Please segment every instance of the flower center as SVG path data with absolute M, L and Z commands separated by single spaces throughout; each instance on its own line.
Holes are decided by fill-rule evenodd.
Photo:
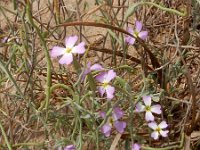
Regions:
M 140 32 L 135 31 L 134 34 L 135 37 L 138 37 L 139 33 Z
M 72 49 L 70 48 L 66 48 L 65 53 L 71 53 Z
M 103 88 L 107 88 L 107 87 L 109 84 L 109 82 L 103 82 L 103 86 L 102 84 Z
M 147 105 L 146 107 L 145 105 L 145 110 L 147 111 L 151 111 L 151 106 Z
M 111 117 L 109 117 L 108 120 L 109 125 L 112 126 L 114 122 L 113 118 Z
M 157 131 L 160 133 L 161 129 L 160 127 L 157 127 L 156 130 Z

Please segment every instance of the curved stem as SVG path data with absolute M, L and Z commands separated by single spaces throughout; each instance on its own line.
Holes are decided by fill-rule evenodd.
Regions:
M 50 91 L 50 95 L 53 91 L 54 90 L 60 87 L 67 90 L 68 92 L 69 90 L 69 92 L 73 97 L 74 95 L 74 93 L 72 89 L 68 86 L 64 84 L 58 84 L 60 83 L 56 84 L 55 83 L 52 87 L 51 85 Z
M 174 9 L 164 7 L 152 2 L 140 2 L 136 3 L 134 5 L 130 6 L 128 10 L 127 9 L 127 14 L 125 16 L 125 22 L 126 22 L 129 16 L 132 15 L 132 14 L 138 6 L 143 5 L 151 5 L 160 9 L 164 11 L 168 11 L 167 12 L 176 14 L 183 17 L 187 15 L 187 14 L 186 10 L 185 12 L 181 12 Z

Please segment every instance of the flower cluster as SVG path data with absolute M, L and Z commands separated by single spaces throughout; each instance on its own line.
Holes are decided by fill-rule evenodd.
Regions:
M 158 126 L 157 124 L 154 120 L 155 118 L 152 113 L 158 114 L 162 114 L 161 107 L 159 104 L 153 105 L 152 104 L 151 96 L 143 96 L 142 98 L 144 102 L 144 105 L 140 102 L 139 101 L 136 105 L 136 111 L 139 112 L 144 112 L 145 110 L 145 118 L 148 123 L 149 121 L 148 125 L 150 128 L 154 130 L 151 135 L 151 137 L 155 139 L 155 140 L 159 138 L 159 134 L 160 135 L 164 137 L 166 137 L 168 132 L 170 131 L 166 130 L 164 131 L 163 129 L 167 128 L 168 125 L 167 124 L 165 121 L 162 121 Z
M 71 36 L 68 38 L 66 38 L 65 43 L 65 48 L 57 46 L 54 46 L 50 54 L 52 58 L 54 58 L 60 56 L 61 56 L 60 60 L 59 61 L 60 64 L 66 64 L 68 65 L 72 63 L 73 61 L 73 54 L 83 54 L 85 51 L 85 43 L 83 42 L 79 43 L 76 47 L 75 44 L 78 40 L 78 36 Z M 101 96 L 103 96 L 105 92 L 106 93 L 107 99 L 110 100 L 114 97 L 115 88 L 112 85 L 111 87 L 110 81 L 114 79 L 116 77 L 116 73 L 112 70 L 107 70 L 109 71 L 104 71 L 97 75 L 95 79 L 99 82 L 98 90 Z M 83 73 L 82 79 L 83 81 L 86 76 L 86 75 L 92 71 L 98 71 L 103 70 L 103 67 L 99 64 L 90 65 L 92 64 L 89 62 L 86 67 Z
M 114 98 L 115 88 L 112 84 L 112 82 L 115 78 L 117 76 L 115 71 L 111 69 L 112 70 L 107 70 L 103 68 L 100 64 L 94 64 L 92 65 L 90 61 L 82 71 L 81 76 L 81 82 L 85 80 L 87 75 L 94 71 L 98 71 L 96 76 L 92 74 L 97 83 L 97 89 L 101 97 L 105 95 L 108 101 Z M 159 125 L 155 122 L 155 118 L 153 114 L 162 114 L 161 107 L 159 104 L 152 105 L 151 96 L 142 96 L 143 102 L 138 102 L 136 105 L 136 112 L 145 112 L 145 119 L 148 123 L 149 127 L 154 130 L 151 134 L 151 138 L 158 139 L 160 135 L 166 138 L 169 131 L 164 129 L 168 127 L 166 121 L 162 121 Z M 78 36 L 71 36 L 65 39 L 65 47 L 54 46 L 51 51 L 50 54 L 52 58 L 59 57 L 59 63 L 68 65 L 72 63 L 74 58 L 74 54 L 84 54 L 86 49 L 85 48 L 85 44 L 86 43 L 82 42 L 76 45 L 77 39 L 78 41 Z M 106 116 L 106 112 L 100 111 L 100 115 L 104 120 L 104 122 L 106 118 L 106 122 L 100 129 L 103 134 L 107 137 L 110 137 L 113 126 L 119 133 L 123 133 L 127 125 L 128 124 L 120 119 L 124 116 L 124 112 L 118 107 L 114 107 L 112 111 L 112 116 Z M 127 31 L 133 36 L 126 36 L 124 41 L 133 46 L 137 38 L 144 40 L 147 38 L 148 32 L 142 30 L 143 25 L 140 21 L 136 21 L 135 24 L 136 29 L 134 30 L 128 26 Z M 140 150 L 141 146 L 135 142 L 132 146 L 132 150 Z M 75 150 L 75 145 L 69 145 L 64 148 L 64 150 Z

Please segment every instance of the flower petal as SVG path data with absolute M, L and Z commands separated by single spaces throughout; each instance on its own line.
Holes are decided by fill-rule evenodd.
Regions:
M 99 82 L 103 83 L 104 80 L 106 75 L 108 74 L 105 72 L 101 72 L 100 74 L 95 77 L 95 79 Z
M 137 112 L 141 112 L 145 111 L 145 106 L 141 104 L 143 103 L 139 102 L 136 104 L 136 110 Z
M 85 51 L 85 42 L 82 42 L 80 43 L 76 46 L 72 48 L 72 53 L 74 53 L 83 54 Z
M 120 121 L 115 121 L 114 124 L 115 127 L 118 132 L 122 134 L 123 133 L 125 128 L 126 128 L 126 122 Z
M 109 70 L 107 73 L 106 77 L 105 78 L 106 81 L 109 82 L 116 77 L 116 72 L 112 71 L 114 70 Z
M 103 96 L 106 90 L 105 91 L 105 87 L 104 89 L 101 85 L 99 88 L 98 86 L 98 90 L 101 96 Z
M 90 69 L 86 68 L 83 73 L 83 78 L 82 76 L 83 80 L 87 74 L 91 72 Z
M 74 35 L 76 36 L 71 36 L 65 39 L 65 44 L 66 48 L 73 48 L 78 39 L 78 36 Z
M 127 27 L 127 32 L 128 32 L 133 35 L 134 32 L 132 28 L 131 27 Z
M 167 121 L 162 121 L 158 126 L 162 129 L 169 127 L 168 126 L 166 122 Z
M 168 132 L 170 131 L 166 130 L 165 131 L 161 130 L 160 133 L 163 137 L 167 137 L 168 136 Z
M 158 139 L 159 135 L 158 131 L 155 131 L 151 133 L 151 137 L 156 140 Z
M 111 129 L 112 127 L 108 124 L 106 124 L 102 126 L 101 131 L 106 137 L 109 137 L 110 135 Z
M 100 111 L 99 114 L 102 118 L 106 118 L 106 113 L 102 111 Z
M 141 146 L 139 144 L 135 143 L 136 144 L 132 144 L 132 150 L 140 150 Z
M 135 24 L 136 30 L 138 33 L 141 31 L 143 25 L 142 24 L 140 21 L 136 21 L 136 26 Z
M 146 31 L 142 31 L 137 35 L 143 40 L 145 40 L 147 38 L 148 34 L 148 32 Z
M 64 150 L 75 150 L 75 146 L 73 145 L 69 145 L 65 147 Z
M 144 102 L 146 106 L 151 106 L 151 96 L 144 96 L 142 97 Z
M 162 110 L 161 112 L 161 106 L 159 104 L 151 106 L 151 111 L 157 114 L 161 114 Z
M 110 99 L 112 99 L 114 96 L 115 88 L 111 86 L 108 85 L 106 89 L 107 98 Z
M 90 66 L 91 68 L 91 62 L 88 62 L 84 70 L 83 69 L 82 82 L 84 80 L 87 74 L 91 72 Z
M 148 125 L 151 129 L 156 130 L 157 128 L 158 127 L 156 122 L 152 122 L 148 123 Z
M 86 66 L 86 68 L 90 68 L 91 66 L 91 62 L 89 61 Z
M 133 45 L 135 42 L 135 38 L 131 37 L 132 36 L 129 36 L 125 37 L 125 42 L 129 44 L 129 45 Z
M 123 112 L 119 107 L 115 107 L 113 110 L 112 116 L 114 120 L 115 121 L 116 121 L 122 117 L 124 113 Z
M 51 53 L 50 54 L 52 58 L 53 56 L 53 58 L 64 54 L 65 53 L 65 49 L 67 49 L 62 47 L 56 46 L 55 45 L 52 49 Z
M 103 67 L 99 64 L 95 64 L 91 66 L 90 69 L 91 70 L 97 70 L 95 71 L 99 70 L 103 70 Z
M 154 117 L 152 113 L 150 111 L 146 111 L 145 116 L 145 120 L 148 121 L 154 121 Z
M 72 63 L 73 59 L 73 57 L 71 53 L 65 53 L 61 58 L 59 61 L 60 64 L 67 64 L 68 65 Z

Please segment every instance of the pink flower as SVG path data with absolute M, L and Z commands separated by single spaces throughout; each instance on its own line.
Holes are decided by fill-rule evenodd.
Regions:
M 78 36 L 71 36 L 68 38 L 66 38 L 65 43 L 65 48 L 57 46 L 54 46 L 52 50 L 50 55 L 51 55 L 52 58 L 54 58 L 58 56 L 59 56 L 63 55 L 62 56 L 59 61 L 60 64 L 67 64 L 67 65 L 71 64 L 73 60 L 73 55 L 71 55 L 76 53 L 80 54 L 83 54 L 85 51 L 85 43 L 83 42 L 79 43 L 76 47 L 75 44 L 77 42 L 78 38 Z
M 132 28 L 128 27 L 127 30 L 130 34 L 134 35 L 134 38 L 130 36 L 127 36 L 125 39 L 125 40 L 128 44 L 133 45 L 135 43 L 135 38 L 142 38 L 140 39 L 145 40 L 147 38 L 148 32 L 146 31 L 140 31 L 142 30 L 142 26 L 143 26 L 141 22 L 140 21 L 136 21 L 135 25 L 136 23 L 136 28 L 134 31 Z
M 149 124 L 148 125 L 151 129 L 155 130 L 151 133 L 151 137 L 156 140 L 159 138 L 159 134 L 160 135 L 164 137 L 167 137 L 167 135 L 169 131 L 170 130 L 162 130 L 168 127 L 167 123 L 165 122 L 167 121 L 162 121 L 158 126 L 156 122 L 147 123 Z
M 92 71 L 98 71 L 103 70 L 103 67 L 99 64 L 95 64 L 91 66 L 91 62 L 88 62 L 88 63 L 83 73 L 82 80 L 84 80 L 87 74 L 91 72 Z
M 4 37 L 1 41 L 2 43 L 6 43 L 9 39 L 8 37 Z
M 122 118 L 124 113 L 123 112 L 119 107 L 117 107 L 113 109 L 112 116 L 108 118 L 107 123 L 102 126 L 101 131 L 106 137 L 109 137 L 110 135 L 111 130 L 113 125 L 114 125 L 114 126 L 118 132 L 122 134 L 123 133 L 125 128 L 126 128 L 126 122 L 122 121 L 120 121 L 118 120 Z M 100 116 L 105 119 L 106 117 L 106 113 L 104 112 L 100 112 Z
M 64 150 L 75 150 L 75 146 L 73 145 L 69 145 L 65 147 Z
M 132 144 L 132 150 L 140 150 L 141 146 L 139 144 L 135 143 L 136 144 Z
M 114 96 L 115 88 L 112 86 L 111 86 L 109 82 L 116 77 L 116 73 L 112 70 L 108 70 L 110 71 L 100 73 L 100 74 L 96 76 L 96 79 L 99 83 L 100 81 L 100 87 L 99 85 L 98 90 L 101 96 L 105 95 L 103 94 L 106 93 L 108 99 L 111 100 Z
M 142 97 L 145 105 L 142 105 L 141 101 L 140 103 L 139 101 L 136 105 L 136 111 L 138 112 L 142 112 L 146 111 L 145 116 L 146 121 L 154 121 L 154 117 L 152 113 L 152 112 L 156 114 L 161 114 L 161 106 L 159 104 L 151 106 L 151 96 L 144 96 Z

